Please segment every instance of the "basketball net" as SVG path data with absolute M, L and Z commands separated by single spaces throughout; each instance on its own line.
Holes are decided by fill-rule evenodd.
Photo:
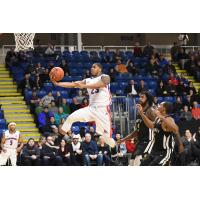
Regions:
M 14 33 L 15 39 L 16 44 L 15 51 L 25 50 L 30 49 L 28 48 L 34 49 L 33 42 L 33 38 L 34 40 L 35 33 Z

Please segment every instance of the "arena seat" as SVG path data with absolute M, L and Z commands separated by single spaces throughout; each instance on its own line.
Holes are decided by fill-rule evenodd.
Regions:
M 0 129 L 6 129 L 6 120 L 4 119 L 0 119 Z

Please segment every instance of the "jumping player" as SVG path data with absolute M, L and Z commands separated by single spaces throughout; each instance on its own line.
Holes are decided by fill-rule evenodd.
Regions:
M 89 106 L 78 110 L 69 115 L 65 122 L 60 130 L 62 134 L 67 134 L 70 130 L 73 123 L 78 121 L 82 122 L 86 122 L 95 121 L 96 123 L 96 130 L 97 134 L 102 135 L 106 143 L 113 148 L 115 146 L 115 142 L 112 138 L 112 131 L 111 114 L 110 109 L 111 99 L 111 95 L 109 90 L 110 78 L 108 75 L 102 74 L 102 65 L 98 63 L 94 63 L 91 68 L 91 73 L 92 77 L 85 79 L 81 81 L 71 82 L 59 82 L 59 83 L 54 81 L 53 75 L 50 77 L 52 82 L 57 86 L 68 88 L 86 88 L 88 92 L 89 96 Z
M 160 166 L 169 165 L 169 164 L 174 147 L 175 142 L 175 138 L 178 142 L 179 146 L 179 152 L 181 153 L 183 147 L 179 133 L 179 129 L 178 127 L 171 116 L 169 116 L 172 110 L 172 104 L 167 102 L 162 102 L 159 106 L 155 113 L 156 113 L 156 118 L 154 122 L 151 120 L 144 114 L 143 109 L 141 105 L 137 105 L 138 111 L 144 122 L 147 127 L 153 130 L 154 135 L 154 139 L 152 141 L 152 145 L 151 143 L 152 148 L 148 150 L 148 156 L 142 159 L 142 165 L 155 166 Z
M 135 126 L 133 132 L 121 140 L 121 142 L 125 142 L 125 141 L 135 137 L 137 137 L 136 150 L 133 155 L 134 162 L 133 163 L 134 166 L 139 166 L 143 157 L 148 151 L 151 147 L 151 145 L 153 138 L 153 134 L 152 130 L 147 127 L 142 118 L 139 114 L 137 114 Z M 142 91 L 139 95 L 139 103 L 143 109 L 144 114 L 148 116 L 148 118 L 154 121 L 156 116 L 155 115 L 155 111 L 153 107 L 153 96 L 147 91 Z
M 0 165 L 6 165 L 8 159 L 10 159 L 11 163 L 12 166 L 16 166 L 17 160 L 17 153 L 20 152 L 23 146 L 23 141 L 22 136 L 19 131 L 16 130 L 16 124 L 15 122 L 11 122 L 10 124 L 9 122 L 8 128 L 3 135 L 2 142 L 1 140 L 1 145 L 2 151 L 0 155 Z M 18 145 L 20 142 L 20 147 L 18 147 Z

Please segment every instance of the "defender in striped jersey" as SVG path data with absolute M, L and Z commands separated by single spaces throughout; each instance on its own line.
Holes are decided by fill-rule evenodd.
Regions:
M 136 121 L 134 129 L 134 131 L 127 136 L 121 140 L 121 142 L 125 142 L 125 141 L 135 137 L 137 138 L 136 149 L 132 157 L 133 159 L 133 164 L 134 166 L 138 166 L 141 164 L 141 160 L 145 155 L 147 152 L 149 148 L 151 148 L 150 144 L 153 139 L 153 135 L 152 130 L 147 127 L 142 118 L 139 114 L 137 114 Z M 139 101 L 140 106 L 143 108 L 143 113 L 149 117 L 152 121 L 154 121 L 156 116 L 154 115 L 155 111 L 153 105 L 153 96 L 147 91 L 142 91 L 139 95 L 140 98 Z
M 86 122 L 95 121 L 96 123 L 96 130 L 97 134 L 102 135 L 106 143 L 113 148 L 115 146 L 115 142 L 112 138 L 112 131 L 111 114 L 110 110 L 111 98 L 110 89 L 109 91 L 110 78 L 108 75 L 102 74 L 102 65 L 98 63 L 94 63 L 91 68 L 91 73 L 92 77 L 85 79 L 81 81 L 71 82 L 55 82 L 53 77 L 50 77 L 53 83 L 57 86 L 69 88 L 86 88 L 88 92 L 89 96 L 89 106 L 78 110 L 71 114 L 67 119 L 63 125 L 60 131 L 61 133 L 66 134 L 69 132 L 73 123 L 78 121 L 82 122 Z
M 140 165 L 148 166 L 162 166 L 169 165 L 173 150 L 174 150 L 175 140 L 179 143 L 179 152 L 181 153 L 183 150 L 183 146 L 179 133 L 179 129 L 177 125 L 175 123 L 172 117 L 169 116 L 172 110 L 172 104 L 167 102 L 162 102 L 156 111 L 156 116 L 157 116 L 154 122 L 147 117 L 143 112 L 143 108 L 139 105 L 138 106 L 138 111 L 147 127 L 148 127 L 153 130 L 154 135 L 154 139 L 152 140 L 150 145 L 151 147 L 148 151 L 148 156 L 143 158 L 141 162 L 143 163 Z

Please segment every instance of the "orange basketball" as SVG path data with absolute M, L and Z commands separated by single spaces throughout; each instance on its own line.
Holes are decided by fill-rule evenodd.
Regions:
M 49 74 L 50 78 L 51 76 L 53 80 L 58 81 L 62 80 L 64 76 L 64 72 L 62 68 L 58 67 L 53 67 L 55 68 L 52 68 Z

